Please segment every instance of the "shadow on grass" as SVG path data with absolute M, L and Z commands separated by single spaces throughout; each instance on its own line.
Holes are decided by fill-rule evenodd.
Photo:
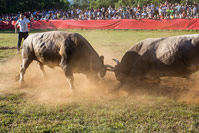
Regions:
M 198 85 L 196 81 L 192 80 L 182 79 L 184 78 L 179 78 L 175 77 L 170 79 L 167 77 L 160 80 L 162 81 L 159 83 L 151 83 L 143 81 L 142 81 L 139 83 L 128 83 L 123 86 L 123 89 L 127 91 L 131 94 L 134 95 L 134 94 L 149 95 L 157 97 L 158 96 L 165 96 L 172 99 L 176 100 L 177 99 L 183 95 L 187 95 L 189 93 L 194 98 L 198 97 L 199 95 Z

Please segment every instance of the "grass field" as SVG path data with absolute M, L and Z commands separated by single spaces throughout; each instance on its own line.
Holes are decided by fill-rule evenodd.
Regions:
M 137 88 L 131 92 L 121 90 L 115 93 L 111 93 L 111 89 L 118 84 L 112 73 L 108 72 L 105 81 L 102 82 L 102 86 L 97 87 L 89 83 L 84 75 L 75 75 L 75 84 L 78 89 L 78 93 L 70 93 L 62 71 L 58 67 L 54 70 L 47 68 L 48 75 L 48 79 L 44 80 L 40 75 L 39 69 L 34 62 L 27 71 L 25 78 L 26 84 L 22 86 L 15 82 L 14 78 L 18 73 L 21 61 L 20 55 L 16 54 L 16 50 L 0 50 L 0 133 L 5 132 L 93 132 L 199 132 L 199 98 L 198 87 L 193 83 L 182 79 L 172 80 L 167 79 L 163 81 L 166 87 L 161 87 L 159 91 L 150 86 L 146 89 L 141 89 Z M 77 32 L 83 35 L 92 45 L 101 56 L 102 53 L 105 57 L 105 62 L 109 64 L 115 64 L 111 59 L 114 58 L 121 59 L 124 52 L 137 42 L 146 38 L 163 37 L 187 34 L 198 34 L 198 31 L 145 31 L 123 30 L 67 30 L 73 32 Z M 16 46 L 17 36 L 13 31 L 0 31 L 0 46 Z M 189 90 L 184 93 L 179 93 L 179 91 L 184 89 L 183 82 Z M 37 30 L 30 33 L 42 32 Z

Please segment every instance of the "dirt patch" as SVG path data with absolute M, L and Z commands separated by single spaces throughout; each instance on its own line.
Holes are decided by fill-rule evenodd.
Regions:
M 37 102 L 43 104 L 56 105 L 69 104 L 75 102 L 81 103 L 88 101 L 92 102 L 96 102 L 120 98 L 125 98 L 135 103 L 136 99 L 140 102 L 141 100 L 150 102 L 150 100 L 142 98 L 144 95 L 161 96 L 171 97 L 176 99 L 180 102 L 191 103 L 199 103 L 199 99 L 198 97 L 199 93 L 197 84 L 195 84 L 197 80 L 190 80 L 179 78 L 163 78 L 161 82 L 160 86 L 156 86 L 152 85 L 144 88 L 134 88 L 130 87 L 131 92 L 124 87 L 119 91 L 113 93 L 113 91 L 119 83 L 115 78 L 114 73 L 108 72 L 106 76 L 105 75 L 105 80 L 101 82 L 96 86 L 96 83 L 89 82 L 85 75 L 81 74 L 74 74 L 75 82 L 76 92 L 71 93 L 62 69 L 58 67 L 52 69 L 46 66 L 45 69 L 47 74 L 47 78 L 43 79 L 40 70 L 36 62 L 32 63 L 27 70 L 25 76 L 25 84 L 20 86 L 18 82 L 15 82 L 15 76 L 18 74 L 20 67 L 21 60 L 20 55 L 6 62 L 0 66 L 0 94 L 15 93 L 25 93 L 24 97 L 28 100 Z M 114 63 L 111 59 L 113 58 L 109 58 L 105 60 L 105 64 L 110 64 L 114 65 Z M 111 55 L 105 54 L 105 57 L 112 57 Z

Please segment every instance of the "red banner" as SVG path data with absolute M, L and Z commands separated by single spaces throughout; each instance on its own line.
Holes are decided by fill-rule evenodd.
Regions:
M 141 20 L 131 19 L 119 19 L 115 20 L 51 20 L 47 21 L 43 20 L 36 21 L 32 21 L 32 29 L 139 29 L 158 30 L 164 29 L 169 30 L 199 30 L 199 19 L 184 19 L 164 20 L 166 19 L 160 20 L 140 19 Z M 14 29 L 15 21 L 11 22 L 2 21 L 1 23 L 0 21 L 0 29 Z

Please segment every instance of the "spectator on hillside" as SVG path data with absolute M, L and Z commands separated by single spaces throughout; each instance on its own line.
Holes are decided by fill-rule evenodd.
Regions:
M 193 14 L 193 18 L 197 18 L 198 16 L 198 8 L 196 4 L 195 4 L 192 10 Z
M 111 5 L 107 8 L 102 7 L 97 9 L 85 9 L 83 10 L 78 8 L 76 9 L 72 8 L 64 11 L 65 10 L 48 10 L 29 12 L 24 13 L 31 18 L 29 19 L 40 20 L 46 20 L 62 19 L 60 20 L 71 19 L 90 20 L 90 19 L 94 20 L 105 19 L 143 19 L 141 18 L 148 19 L 174 19 L 187 18 L 185 19 L 199 18 L 199 8 L 198 3 L 194 2 L 193 5 L 188 5 L 189 2 L 187 0 L 187 4 L 183 4 L 177 3 L 173 4 L 169 3 L 167 1 L 163 3 L 160 3 L 160 5 L 155 5 L 152 3 L 142 6 L 142 7 L 138 5 L 136 7 L 135 5 L 131 7 L 129 5 L 127 6 L 120 5 L 120 7 L 119 8 L 115 8 L 111 6 Z M 18 20 L 19 14 L 20 13 L 15 14 L 12 13 L 8 14 L 2 15 L 2 21 L 7 21 Z

